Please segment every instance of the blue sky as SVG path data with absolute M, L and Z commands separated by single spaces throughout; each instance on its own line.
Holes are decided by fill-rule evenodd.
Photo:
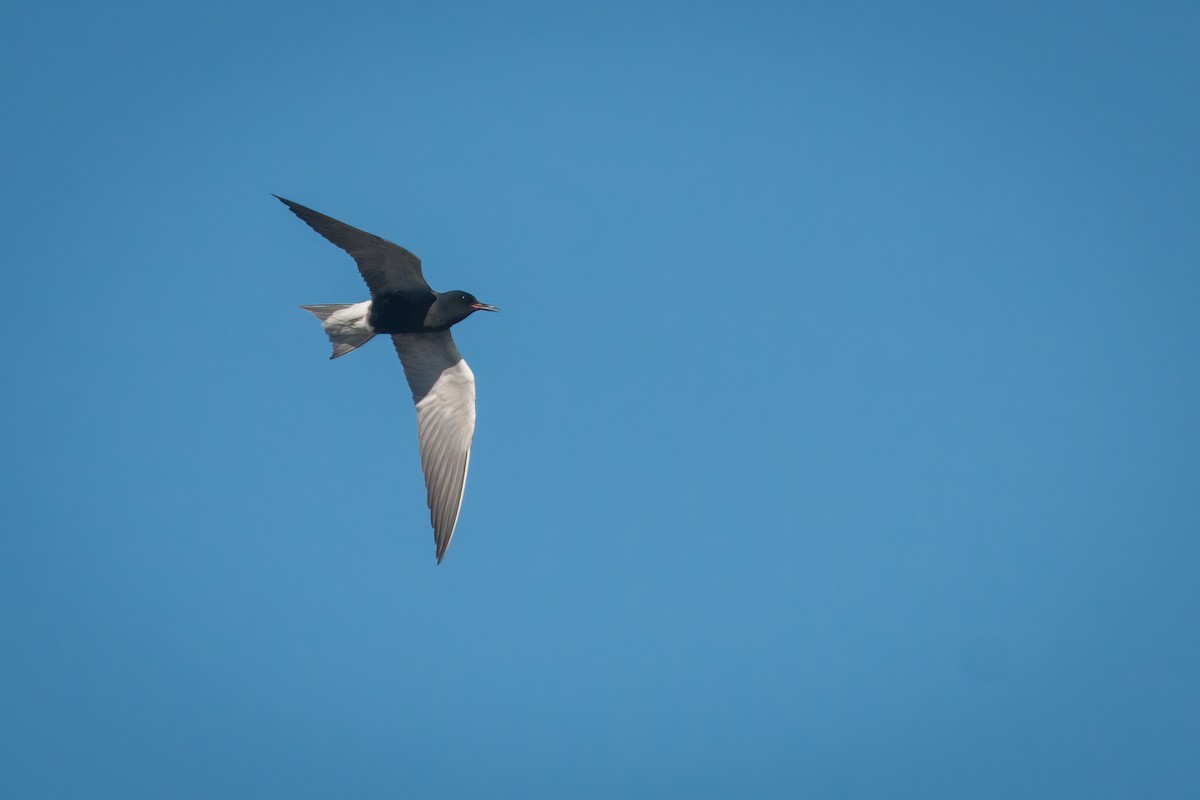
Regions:
M 642 797 L 1186 798 L 1200 794 L 1199 424 L 1200 178 L 1200 14 L 1193 3 L 862 3 L 60 3 L 9 7 L 0 40 L 6 142 L 0 157 L 7 370 L 0 406 L 0 642 L 0 793 L 9 798 Z M 380 341 L 331 364 L 320 328 L 297 305 L 366 299 L 354 266 L 269 195 L 277 192 L 418 252 L 435 289 L 466 288 L 505 312 L 468 319 L 454 333 L 478 380 L 479 418 L 463 514 L 446 562 L 435 568 L 408 393 L 395 353 Z

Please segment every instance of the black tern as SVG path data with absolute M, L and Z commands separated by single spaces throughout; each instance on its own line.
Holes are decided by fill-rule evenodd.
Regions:
M 436 547 L 437 563 L 442 561 L 453 535 L 461 507 L 475 423 L 475 385 L 473 373 L 457 348 L 448 329 L 477 311 L 500 311 L 497 307 L 478 301 L 472 294 L 463 291 L 435 292 L 424 279 L 419 258 L 405 248 L 276 195 L 303 222 L 354 258 L 372 299 L 354 304 L 329 304 L 300 306 L 317 317 L 333 345 L 332 360 L 363 346 L 377 334 L 390 335 L 405 372 L 416 405 L 420 454 Z

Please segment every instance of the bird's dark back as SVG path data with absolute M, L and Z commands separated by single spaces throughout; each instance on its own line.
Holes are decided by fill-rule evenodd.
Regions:
M 369 322 L 376 332 L 385 334 L 414 333 L 426 331 L 425 320 L 429 310 L 435 300 L 435 296 L 431 291 L 412 291 L 379 293 L 373 297 Z

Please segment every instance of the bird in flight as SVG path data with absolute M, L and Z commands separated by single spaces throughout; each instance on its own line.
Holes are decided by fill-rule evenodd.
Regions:
M 301 305 L 319 319 L 334 348 L 330 358 L 337 358 L 357 349 L 379 334 L 390 335 L 409 383 L 417 413 L 419 447 L 438 560 L 440 564 L 453 537 L 464 491 L 475 422 L 475 377 L 453 341 L 449 328 L 477 311 L 500 311 L 497 307 L 478 301 L 472 294 L 462 291 L 435 292 L 424 279 L 419 258 L 402 247 L 276 195 L 294 213 L 318 233 L 351 255 L 370 291 L 371 300 L 352 304 Z

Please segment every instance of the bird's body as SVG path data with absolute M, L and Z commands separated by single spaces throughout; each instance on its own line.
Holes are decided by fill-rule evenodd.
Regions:
M 309 226 L 353 257 L 371 293 L 371 300 L 358 303 L 301 306 L 319 318 L 333 346 L 332 358 L 337 358 L 365 344 L 376 335 L 390 335 L 403 366 L 417 410 L 419 445 L 439 564 L 445 553 L 456 525 L 466 479 L 475 422 L 474 376 L 451 338 L 450 327 L 476 311 L 499 309 L 479 302 L 473 295 L 462 291 L 434 292 L 424 280 L 419 259 L 404 248 L 283 198 L 278 198 Z

